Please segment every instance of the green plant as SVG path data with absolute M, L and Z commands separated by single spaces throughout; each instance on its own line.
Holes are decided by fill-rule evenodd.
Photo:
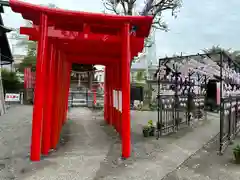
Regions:
M 148 137 L 150 134 L 150 127 L 148 126 L 144 126 L 143 129 L 143 135 L 144 137 Z
M 21 82 L 20 81 L 16 74 L 16 72 L 12 72 L 6 69 L 1 69 L 2 82 L 4 91 L 5 93 L 8 92 L 16 92 L 22 89 L 23 89 L 23 83 Z
M 148 121 L 149 134 L 150 136 L 154 136 L 155 134 L 155 129 L 156 129 L 154 125 L 153 126 L 153 121 L 151 120 Z
M 240 145 L 238 144 L 235 148 L 234 146 L 233 152 L 235 159 L 236 163 L 239 164 L 240 164 Z
M 153 122 L 154 121 L 150 120 L 148 122 L 148 127 L 153 127 Z

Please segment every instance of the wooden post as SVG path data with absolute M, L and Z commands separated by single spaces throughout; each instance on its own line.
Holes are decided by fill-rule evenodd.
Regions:
M 41 14 L 40 18 L 40 22 L 39 26 L 40 30 L 40 38 L 38 44 L 37 61 L 36 76 L 35 95 L 33 112 L 32 129 L 31 149 L 30 158 L 33 161 L 39 161 L 41 156 L 41 148 L 42 132 L 43 114 L 43 110 L 44 86 L 44 82 L 46 73 L 47 53 L 47 42 L 48 24 L 47 26 L 48 20 L 47 15 L 43 14 Z
M 56 48 L 55 61 L 55 79 L 54 86 L 55 84 L 54 91 L 54 103 L 53 116 L 52 125 L 51 142 L 51 148 L 56 149 L 58 141 L 59 123 L 59 103 L 60 83 L 59 78 L 60 80 L 60 64 L 59 53 L 57 49 Z
M 54 68 L 54 45 L 52 44 L 50 44 L 49 48 L 48 46 L 49 52 L 48 51 L 49 62 L 47 68 L 47 77 L 45 83 L 45 89 L 46 93 L 44 109 L 44 113 L 43 130 L 43 137 L 44 137 L 42 141 L 42 154 L 47 155 L 48 155 L 50 148 L 50 143 L 51 127 L 53 102 L 53 90 L 54 76 L 53 72 Z
M 106 71 L 107 67 L 105 67 L 104 70 L 104 119 L 107 123 L 107 115 L 108 111 L 107 113 L 108 109 L 107 104 L 108 103 L 107 100 L 107 94 L 108 96 L 107 88 L 107 84 Z
M 57 114 L 58 119 L 57 117 L 58 126 L 57 129 L 58 130 L 57 135 L 57 139 L 56 144 L 57 142 L 56 146 L 57 145 L 60 139 L 60 135 L 62 127 L 63 111 L 62 105 L 63 106 L 62 102 L 63 88 L 64 84 L 62 82 L 62 78 L 64 73 L 63 70 L 64 65 L 63 62 L 64 64 L 62 57 L 61 51 L 59 49 L 58 54 L 59 67 L 58 76 L 58 94 L 57 109 L 58 109 Z
M 108 73 L 109 72 L 108 76 L 109 74 L 109 124 L 112 125 L 113 125 L 113 79 L 112 68 L 110 65 L 109 69 Z
M 131 144 L 130 135 L 131 131 L 130 122 L 130 51 L 131 53 L 130 46 L 130 28 L 129 24 L 125 24 L 123 29 L 122 46 L 122 156 L 123 158 L 127 158 L 130 156 L 131 152 Z
M 69 94 L 70 82 L 71 76 L 70 78 L 71 74 L 72 64 L 70 62 L 66 62 L 67 64 L 67 74 L 66 76 L 67 80 L 66 84 L 65 99 L 65 109 L 64 118 L 65 118 L 63 123 L 65 124 L 65 123 L 67 119 L 68 103 Z

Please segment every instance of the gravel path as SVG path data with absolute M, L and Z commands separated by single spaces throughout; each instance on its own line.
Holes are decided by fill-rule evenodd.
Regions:
M 145 125 L 149 119 L 156 120 L 156 112 L 139 112 L 131 111 L 132 127 L 132 157 L 127 160 L 122 161 L 120 157 L 121 153 L 121 143 L 117 133 L 109 126 L 105 124 L 102 117 L 102 113 L 93 112 L 86 108 L 74 108 L 70 110 L 68 123 L 62 129 L 61 141 L 57 150 L 37 163 L 30 162 L 28 156 L 31 131 L 31 118 L 32 108 L 29 106 L 21 106 L 14 109 L 10 109 L 9 113 L 1 117 L 0 131 L 0 155 L 0 179 L 6 179 L 35 180 L 39 179 L 44 180 L 76 179 L 77 180 L 110 180 L 114 179 L 125 180 L 135 179 L 144 180 L 159 180 L 175 169 L 185 160 L 199 149 L 208 141 L 218 133 L 219 127 L 218 115 L 209 115 L 210 120 L 201 123 L 195 127 L 184 129 L 172 135 L 156 140 L 156 138 L 142 138 L 142 125 Z

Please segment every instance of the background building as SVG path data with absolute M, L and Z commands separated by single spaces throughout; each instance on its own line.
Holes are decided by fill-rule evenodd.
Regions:
M 13 55 L 14 65 L 17 65 L 21 63 L 25 57 L 25 55 Z
M 158 60 L 156 56 L 156 50 L 155 35 L 155 31 L 152 31 L 150 35 L 149 36 L 148 40 L 142 53 L 140 53 L 138 57 L 135 58 L 134 62 L 131 67 L 131 78 L 134 82 L 135 78 L 136 80 L 137 72 L 142 71 L 144 71 L 145 77 L 145 78 L 150 79 L 152 79 L 155 72 L 156 72 L 158 65 Z

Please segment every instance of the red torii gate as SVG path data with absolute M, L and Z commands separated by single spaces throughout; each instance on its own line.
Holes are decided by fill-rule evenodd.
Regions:
M 131 155 L 130 124 L 130 62 L 143 48 L 144 42 L 144 38 L 148 36 L 152 21 L 152 17 L 146 16 L 122 16 L 80 12 L 49 8 L 18 1 L 19 0 L 10 0 L 9 3 L 13 11 L 17 13 L 21 13 L 24 19 L 32 21 L 34 26 L 30 28 L 22 27 L 20 32 L 29 36 L 29 40 L 38 41 L 37 56 L 35 96 L 33 114 L 31 152 L 30 159 L 34 161 L 39 161 L 42 154 L 47 155 L 50 149 L 55 149 L 59 140 L 61 129 L 66 120 L 66 116 L 68 104 L 68 93 L 70 81 L 71 64 L 73 63 L 105 65 L 105 85 L 104 108 L 104 119 L 120 133 L 122 142 L 122 157 L 127 158 Z M 131 33 L 133 29 L 135 33 Z

